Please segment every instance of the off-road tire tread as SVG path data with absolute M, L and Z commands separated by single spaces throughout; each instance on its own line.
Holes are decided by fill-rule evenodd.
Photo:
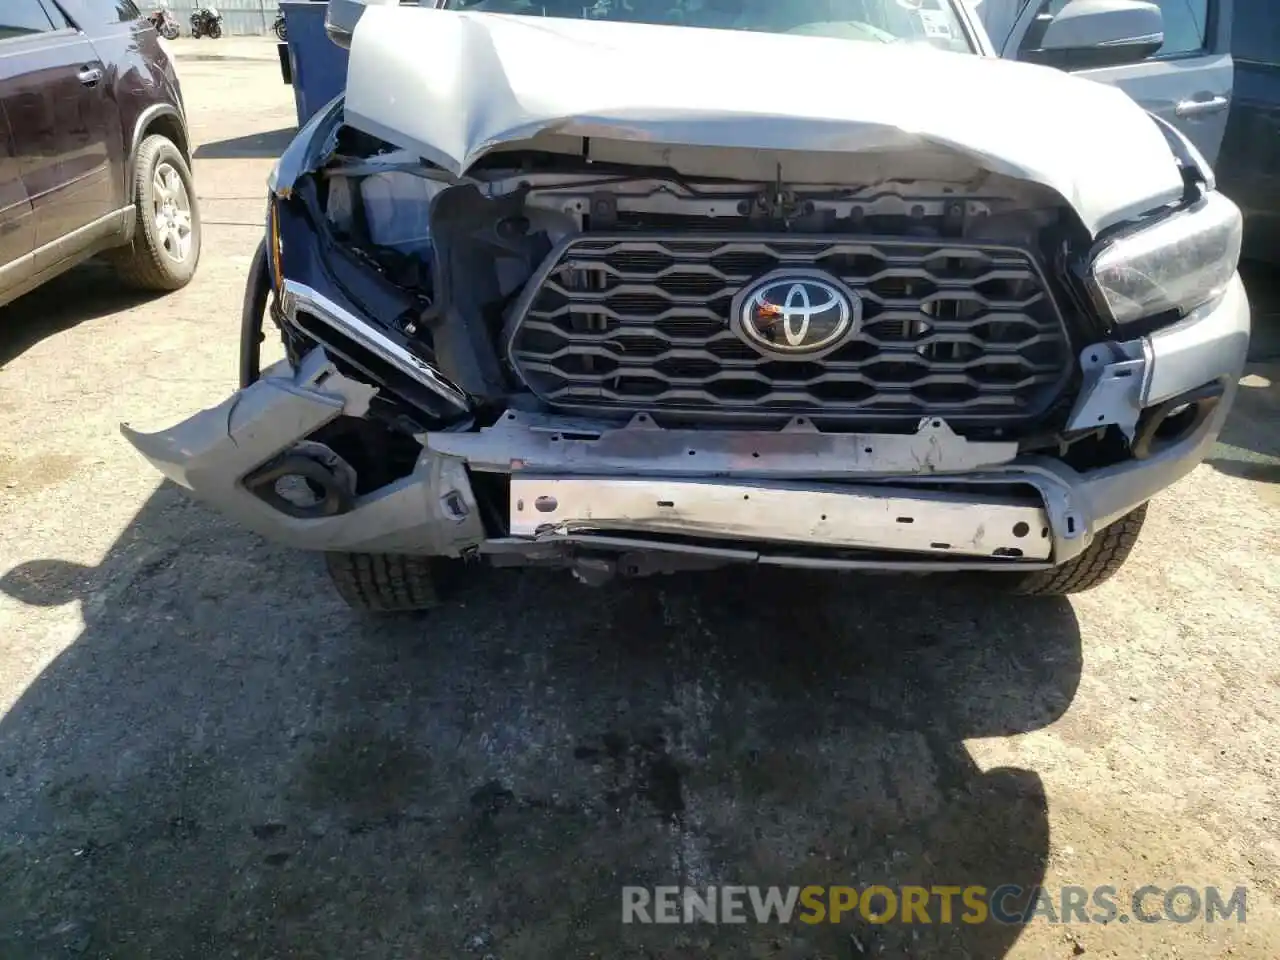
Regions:
M 1022 595 L 1045 596 L 1074 594 L 1089 590 L 1107 581 L 1121 569 L 1136 544 L 1147 513 L 1146 503 L 1100 531 L 1086 550 L 1077 557 L 1060 566 L 1050 570 L 1020 575 L 1012 586 L 1013 591 Z
M 435 568 L 438 562 L 429 557 L 405 555 L 338 552 L 328 552 L 326 556 L 327 569 L 337 593 L 353 609 L 376 613 L 392 613 L 425 610 L 440 606 L 440 600 L 436 587 Z
M 194 251 L 195 257 L 191 270 L 185 277 L 175 276 L 165 264 L 163 251 L 156 248 L 144 222 L 152 172 L 157 153 L 167 145 L 173 152 L 173 157 L 181 166 L 192 203 L 192 216 L 198 238 L 200 225 L 193 182 L 188 164 L 172 141 L 161 135 L 151 135 L 144 139 L 137 152 L 132 173 L 134 180 L 134 202 L 137 212 L 134 240 L 131 244 L 109 252 L 108 257 L 117 275 L 126 285 L 144 290 L 163 292 L 175 291 L 187 285 L 194 275 L 200 254 L 199 247 Z

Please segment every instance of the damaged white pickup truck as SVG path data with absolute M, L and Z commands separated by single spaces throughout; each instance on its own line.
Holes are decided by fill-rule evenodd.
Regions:
M 266 538 L 326 553 L 337 589 L 352 605 L 385 611 L 436 603 L 437 573 L 469 561 L 564 566 L 586 582 L 732 564 L 911 572 L 976 570 L 1020 592 L 1061 593 L 1094 587 L 1120 568 L 1142 525 L 1147 500 L 1197 465 L 1221 429 L 1246 356 L 1250 309 L 1236 272 L 1242 220 L 1191 143 L 1117 90 L 1048 68 L 957 52 L 973 22 L 948 0 L 601 0 L 589 9 L 488 0 L 469 11 L 370 6 L 351 35 L 348 91 L 303 128 L 272 174 L 265 242 L 246 291 L 241 389 L 224 403 L 157 434 L 123 428 L 131 443 L 166 476 Z M 287 359 L 258 371 L 264 313 L 281 333 Z

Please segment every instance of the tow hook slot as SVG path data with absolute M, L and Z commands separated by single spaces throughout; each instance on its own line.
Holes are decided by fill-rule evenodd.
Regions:
M 245 488 L 271 507 L 288 516 L 298 519 L 315 519 L 343 514 L 352 509 L 354 498 L 350 489 L 329 466 L 306 454 L 293 452 L 261 466 L 244 477 L 242 482 Z M 308 503 L 300 503 L 281 492 L 281 481 L 292 481 L 303 486 L 314 499 Z

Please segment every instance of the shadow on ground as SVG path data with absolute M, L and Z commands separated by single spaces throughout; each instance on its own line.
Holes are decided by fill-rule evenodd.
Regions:
M 62 956 L 153 958 L 548 957 L 1003 957 L 1020 933 L 1019 924 L 872 925 L 848 916 L 838 925 L 622 926 L 621 887 L 627 884 L 1020 884 L 1041 882 L 1048 852 L 1047 800 L 1037 775 L 1021 769 L 978 769 L 961 741 L 1036 730 L 1064 713 L 1080 681 L 1081 645 L 1073 609 L 1064 599 L 1006 599 L 954 591 L 925 579 L 882 580 L 758 570 L 699 575 L 586 589 L 560 574 L 480 572 L 451 606 L 428 619 L 361 620 L 332 598 L 317 558 L 271 547 L 162 486 L 96 568 L 45 558 L 7 572 L 0 589 L 39 618 L 78 603 L 85 627 L 0 721 L 0 952 L 10 960 Z
M 0 368 L 42 340 L 68 329 L 81 322 L 126 310 L 154 299 L 158 295 L 124 286 L 110 266 L 94 261 L 75 268 L 0 309 Z
M 295 127 L 288 127 L 257 134 L 252 134 L 198 145 L 193 156 L 196 160 L 215 159 L 271 158 L 279 157 L 298 132 Z
M 1280 270 L 1271 265 L 1254 262 L 1243 262 L 1240 269 L 1252 310 L 1252 327 L 1249 354 L 1249 359 L 1255 362 L 1280 361 Z
M 1224 473 L 1263 483 L 1280 483 L 1280 272 L 1270 265 L 1247 261 L 1240 266 L 1252 310 L 1252 324 L 1248 365 L 1222 433 L 1206 462 Z
M 1228 418 L 1207 462 L 1224 473 L 1263 483 L 1280 483 L 1280 362 L 1250 364 L 1247 368 Z

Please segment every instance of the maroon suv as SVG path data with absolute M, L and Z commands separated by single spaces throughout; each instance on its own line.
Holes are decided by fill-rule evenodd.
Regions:
M 177 76 L 154 31 L 132 0 L 0 0 L 0 304 L 6 303 L 83 260 L 100 253 L 111 259 L 127 282 L 155 290 L 174 290 L 186 284 L 195 272 L 200 252 L 200 222 L 192 176 L 185 116 Z

